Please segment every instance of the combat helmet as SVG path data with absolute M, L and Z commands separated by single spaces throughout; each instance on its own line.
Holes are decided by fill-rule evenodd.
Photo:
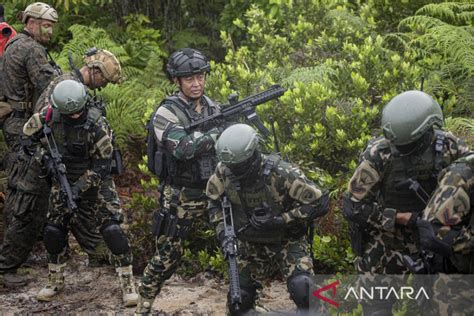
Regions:
M 244 124 L 236 124 L 227 128 L 220 136 L 216 143 L 215 147 L 218 160 L 226 165 L 233 173 L 236 177 L 242 177 L 255 172 L 260 163 L 260 153 L 258 149 L 259 143 L 259 138 L 256 131 L 251 126 Z
M 104 49 L 98 49 L 94 47 L 88 50 L 84 56 L 84 62 L 87 67 L 92 68 L 96 67 L 96 68 L 100 69 L 105 79 L 109 82 L 116 83 L 120 83 L 122 80 L 122 70 L 119 62 L 115 55 L 109 51 Z
M 184 48 L 173 53 L 170 57 L 166 66 L 167 73 L 169 79 L 176 77 L 188 76 L 200 73 L 210 73 L 210 64 L 208 58 L 203 55 L 200 51 L 190 48 Z
M 385 138 L 396 146 L 403 146 L 413 143 L 417 141 L 435 126 L 441 128 L 443 125 L 443 114 L 440 105 L 430 96 L 424 92 L 413 90 L 404 92 L 396 96 L 383 108 L 381 124 Z
M 21 20 L 24 25 L 30 17 L 38 19 L 48 20 L 52 22 L 58 22 L 58 16 L 57 12 L 54 8 L 47 4 L 40 2 L 35 2 L 35 3 L 28 5 L 22 13 Z
M 58 83 L 53 90 L 50 99 L 53 108 L 57 109 L 61 114 L 68 115 L 76 113 L 81 111 L 84 107 L 87 101 L 87 94 L 85 86 L 81 83 L 77 81 L 73 80 L 65 80 Z

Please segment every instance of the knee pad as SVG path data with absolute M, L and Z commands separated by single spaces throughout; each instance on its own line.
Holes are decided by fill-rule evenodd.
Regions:
M 55 255 L 59 254 L 66 248 L 67 244 L 67 230 L 63 227 L 53 224 L 49 223 L 44 227 L 43 238 L 43 242 L 48 253 Z
M 313 281 L 310 274 L 305 272 L 301 272 L 292 275 L 288 278 L 287 283 L 288 290 L 291 298 L 294 302 L 297 305 L 298 309 L 309 309 L 309 301 L 310 291 Z
M 251 309 L 254 305 L 256 293 L 256 288 L 241 287 L 241 303 L 238 310 L 234 306 L 230 306 L 230 293 L 228 293 L 227 298 L 227 303 L 229 311 L 231 316 L 241 315 L 245 313 Z
M 118 224 L 113 222 L 110 222 L 102 226 L 101 233 L 107 246 L 114 255 L 121 255 L 126 253 L 130 251 L 129 242 L 127 237 L 124 233 L 122 229 Z

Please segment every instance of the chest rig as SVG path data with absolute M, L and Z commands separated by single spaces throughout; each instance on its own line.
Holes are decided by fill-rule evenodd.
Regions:
M 194 188 L 204 188 L 208 180 L 213 173 L 217 165 L 217 160 L 214 148 L 212 151 L 205 153 L 194 159 L 186 160 L 177 160 L 161 143 L 159 149 L 164 153 L 164 157 L 167 177 L 166 181 L 172 185 Z M 200 114 L 191 109 L 178 96 L 174 95 L 166 98 L 162 105 L 177 116 L 181 124 L 186 125 L 198 120 L 209 116 L 218 111 L 218 107 L 211 99 L 206 96 L 201 97 L 201 101 L 203 105 L 203 110 Z M 215 127 L 213 126 L 204 127 L 199 131 L 205 132 Z
M 270 155 L 264 159 L 260 170 L 251 181 L 247 181 L 242 183 L 234 176 L 229 168 L 225 168 L 226 190 L 226 194 L 233 206 L 234 225 L 236 231 L 241 231 L 237 238 L 246 241 L 260 243 L 276 244 L 281 243 L 282 239 L 285 235 L 284 231 L 267 229 L 268 230 L 257 230 L 249 225 L 249 220 L 253 213 L 258 212 L 270 212 L 274 215 L 281 215 L 285 210 L 284 205 L 275 198 L 272 192 L 271 173 L 278 164 L 281 158 L 277 155 Z
M 384 169 L 382 191 L 383 206 L 387 208 L 392 208 L 406 212 L 413 211 L 422 211 L 426 205 L 406 183 L 410 179 L 418 182 L 423 189 L 430 197 L 437 185 L 437 177 L 440 171 L 448 165 L 444 160 L 444 151 L 447 144 L 445 136 L 441 131 L 435 130 L 435 141 L 426 148 L 422 153 L 403 156 L 394 148 L 390 148 L 392 155 L 390 160 Z
M 64 119 L 57 110 L 53 110 L 51 127 L 59 152 L 62 156 L 63 161 L 66 166 L 68 180 L 72 183 L 78 180 L 78 179 L 87 169 L 91 168 L 91 151 L 93 144 L 92 136 L 95 128 L 98 128 L 97 123 L 91 124 L 88 115 L 82 120 L 80 124 L 72 124 Z

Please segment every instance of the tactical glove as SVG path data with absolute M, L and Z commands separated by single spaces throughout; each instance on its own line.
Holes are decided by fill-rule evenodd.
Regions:
M 267 229 L 273 229 L 282 228 L 285 224 L 285 222 L 282 216 L 276 216 L 270 213 L 267 213 L 263 215 L 259 215 L 255 213 L 251 216 L 250 221 L 250 223 L 252 227 L 258 230 Z
M 78 202 L 80 200 L 81 188 L 77 185 L 75 184 L 71 186 L 72 198 L 75 202 Z

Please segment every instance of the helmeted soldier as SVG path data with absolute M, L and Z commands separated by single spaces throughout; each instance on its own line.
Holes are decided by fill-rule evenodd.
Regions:
M 403 255 L 418 256 L 416 220 L 420 215 L 436 186 L 437 177 L 440 171 L 456 159 L 466 154 L 469 150 L 465 143 L 449 133 L 442 131 L 443 117 L 439 104 L 429 95 L 420 91 L 407 91 L 396 96 L 384 107 L 381 121 L 383 136 L 371 139 L 360 157 L 359 164 L 350 180 L 347 194 L 344 199 L 344 214 L 349 221 L 352 248 L 357 257 L 356 268 L 359 273 L 398 274 L 407 274 L 408 270 L 403 261 Z M 363 304 L 365 314 L 372 315 L 379 313 L 391 313 L 393 301 L 373 301 L 369 304 Z
M 211 222 L 216 225 L 216 233 L 223 250 L 229 240 L 225 237 L 221 199 L 224 195 L 231 202 L 234 227 L 238 240 L 238 256 L 241 303 L 238 310 L 228 301 L 230 315 L 244 314 L 253 308 L 257 297 L 256 290 L 262 286 L 259 281 L 275 272 L 271 269 L 277 266 L 286 279 L 290 296 L 297 306 L 298 310 L 307 310 L 309 306 L 309 298 L 313 272 L 313 265 L 306 236 L 309 221 L 326 213 L 328 204 L 328 195 L 305 177 L 299 169 L 283 160 L 276 154 L 263 155 L 258 148 L 259 142 L 257 134 L 253 128 L 245 124 L 235 124 L 226 129 L 219 138 L 216 144 L 217 155 L 219 162 L 215 172 L 208 181 L 206 193 L 210 199 L 209 209 Z
M 210 70 L 209 60 L 199 51 L 189 48 L 185 48 L 174 53 L 170 56 L 167 66 L 167 73 L 169 77 L 179 88 L 178 92 L 162 101 L 148 126 L 149 136 L 148 151 L 152 151 L 148 162 L 150 169 L 160 178 L 161 194 L 161 214 L 172 229 L 165 231 L 155 231 L 156 237 L 156 248 L 155 253 L 145 269 L 139 288 L 140 300 L 135 313 L 142 314 L 150 312 L 153 301 L 160 291 L 164 281 L 171 277 L 176 270 L 183 252 L 183 243 L 191 226 L 198 220 L 206 219 L 207 199 L 205 193 L 205 187 L 208 179 L 216 165 L 214 143 L 219 134 L 219 129 L 214 126 L 210 126 L 189 132 L 186 128 L 189 123 L 211 115 L 220 110 L 218 106 L 204 94 L 206 75 Z
M 65 73 L 54 79 L 41 95 L 35 106 L 34 113 L 39 112 L 50 105 L 50 96 L 55 86 L 59 83 L 65 80 L 75 80 L 82 83 L 87 87 L 95 92 L 96 89 L 105 87 L 109 82 L 116 84 L 122 82 L 122 72 L 120 64 L 114 54 L 107 50 L 103 49 L 96 49 L 95 47 L 88 50 L 83 57 L 83 66 L 78 70 L 73 64 L 70 72 Z M 105 244 L 100 233 L 96 230 L 89 230 L 95 222 L 95 218 L 92 213 L 91 215 L 78 218 L 71 224 L 71 231 L 83 250 L 88 254 L 89 262 L 89 266 L 96 266 L 107 262 L 109 255 Z M 120 202 L 112 177 L 110 176 L 101 184 L 101 193 L 113 208 L 114 215 L 117 221 L 121 222 L 123 218 Z M 93 102 L 87 102 L 88 125 L 98 119 L 105 111 L 105 103 L 96 96 Z M 35 184 L 44 188 L 46 184 L 38 178 L 40 169 L 30 167 L 26 175 L 18 180 L 18 182 L 26 181 L 31 187 Z M 115 157 L 119 154 L 118 149 L 114 148 L 114 161 L 115 165 L 119 165 L 122 157 Z M 33 161 L 30 161 L 30 166 L 37 164 Z M 47 208 L 47 204 L 35 207 L 43 207 Z M 91 221 L 91 223 L 81 223 L 81 221 Z
M 83 216 L 94 214 L 96 221 L 90 229 L 100 226 L 100 232 L 113 255 L 113 259 L 120 281 L 125 306 L 131 306 L 136 304 L 138 296 L 135 291 L 131 263 L 132 257 L 128 239 L 124 233 L 109 201 L 105 199 L 101 192 L 103 182 L 110 177 L 110 173 L 113 147 L 112 143 L 111 132 L 104 117 L 98 116 L 92 124 L 88 125 L 88 108 L 86 104 L 89 100 L 84 85 L 74 80 L 64 80 L 56 85 L 50 97 L 51 107 L 47 108 L 40 113 L 35 114 L 24 127 L 24 134 L 40 140 L 45 136 L 43 126 L 48 126 L 51 130 L 66 169 L 67 179 L 71 186 L 72 195 L 78 206 L 76 211 L 72 210 L 64 200 L 64 196 L 59 181 L 53 177 L 47 220 L 43 240 L 48 253 L 49 265 L 49 283 L 37 294 L 37 299 L 41 301 L 50 301 L 64 288 L 64 273 L 67 257 L 67 239 L 70 223 Z M 35 147 L 35 142 L 26 149 L 39 160 L 44 161 L 44 156 L 51 155 L 50 149 L 41 147 L 42 142 Z
M 1 83 L 4 95 L 11 111 L 5 121 L 3 127 L 3 132 L 8 149 L 3 160 L 3 165 L 8 177 L 8 186 L 5 212 L 9 220 L 4 237 L 4 242 L 0 252 L 0 278 L 5 274 L 6 284 L 24 284 L 24 280 L 12 276 L 16 270 L 26 259 L 33 244 L 37 237 L 41 228 L 41 219 L 45 218 L 45 210 L 36 210 L 30 206 L 47 204 L 47 190 L 32 190 L 22 187 L 17 188 L 17 177 L 25 172 L 24 167 L 29 168 L 22 161 L 22 152 L 20 141 L 23 126 L 33 113 L 33 106 L 39 96 L 55 76 L 55 70 L 48 60 L 47 51 L 43 45 L 48 43 L 52 35 L 53 28 L 58 19 L 57 10 L 46 4 L 37 2 L 28 6 L 22 13 L 21 20 L 25 26 L 23 31 L 19 33 L 7 43 L 3 59 L 3 73 L 4 79 Z M 17 200 L 11 199 L 9 195 L 15 190 L 24 190 L 20 208 Z

